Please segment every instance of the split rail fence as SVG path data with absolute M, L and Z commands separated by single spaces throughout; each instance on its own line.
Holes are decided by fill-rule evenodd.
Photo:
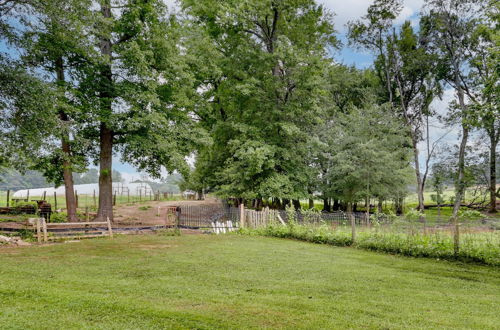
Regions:
M 86 222 L 64 223 L 47 223 L 45 218 L 32 218 L 28 220 L 33 223 L 36 231 L 37 240 L 39 243 L 43 242 L 47 242 L 51 240 L 72 239 L 92 238 L 101 237 L 113 237 L 113 231 L 109 218 L 104 222 Z

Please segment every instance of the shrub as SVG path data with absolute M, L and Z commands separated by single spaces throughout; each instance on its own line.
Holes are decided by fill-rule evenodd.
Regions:
M 50 218 L 50 222 L 55 223 L 62 223 L 67 222 L 67 213 L 65 212 L 53 212 Z

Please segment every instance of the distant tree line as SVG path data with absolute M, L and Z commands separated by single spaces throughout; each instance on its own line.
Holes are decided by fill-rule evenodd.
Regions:
M 24 174 L 14 169 L 5 168 L 0 171 L 0 190 L 14 190 L 36 188 L 41 188 L 53 186 L 53 183 L 48 181 L 41 172 L 34 170 L 27 170 Z M 74 184 L 94 184 L 99 182 L 99 175 L 97 169 L 92 168 L 84 173 L 73 173 L 73 180 Z M 112 177 L 114 182 L 124 182 L 120 172 L 113 170 Z

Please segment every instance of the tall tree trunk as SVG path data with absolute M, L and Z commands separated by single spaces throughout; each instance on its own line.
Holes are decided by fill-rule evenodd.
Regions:
M 417 210 L 422 211 L 424 210 L 424 189 L 423 182 L 420 170 L 419 153 L 419 152 L 416 139 L 412 133 L 412 142 L 414 154 L 415 171 L 417 184 L 417 189 L 418 203 Z
M 347 208 L 348 218 L 349 218 L 351 223 L 352 239 L 352 243 L 354 244 L 356 240 L 356 230 L 355 217 L 353 213 L 353 206 L 352 202 L 348 202 L 347 204 Z
M 108 218 L 113 222 L 113 205 L 112 182 L 112 155 L 113 135 L 111 130 L 107 127 L 105 123 L 101 123 L 100 136 L 100 164 L 99 187 L 99 207 L 97 217 L 100 220 L 105 220 Z
M 113 138 L 113 132 L 109 126 L 109 120 L 112 114 L 112 93 L 111 89 L 113 83 L 112 79 L 111 60 L 111 43 L 110 36 L 103 36 L 100 41 L 100 49 L 101 53 L 107 62 L 102 65 L 100 75 L 101 83 L 99 96 L 101 101 L 101 113 L 100 136 L 100 153 L 99 157 L 100 161 L 99 186 L 99 207 L 97 217 L 100 220 L 106 220 L 107 217 L 113 222 L 113 206 L 112 183 L 112 160 Z M 105 0 L 101 6 L 101 12 L 104 18 L 111 18 L 111 11 L 110 0 Z
M 469 132 L 468 124 L 466 123 L 467 111 L 464 99 L 464 93 L 461 87 L 458 75 L 459 69 L 456 65 L 455 68 L 455 80 L 457 93 L 462 114 L 462 126 L 463 130 L 461 142 L 459 150 L 458 161 L 458 167 L 457 186 L 452 218 L 455 226 L 454 243 L 454 252 L 456 256 L 459 252 L 459 228 L 458 215 L 465 189 L 465 156 L 466 148 Z
M 296 199 L 293 199 L 292 201 L 293 205 L 296 210 L 300 210 L 301 208 L 300 200 Z
M 383 212 L 383 200 L 384 199 L 380 198 L 378 200 L 378 212 L 381 213 Z
M 70 137 L 68 129 L 69 123 L 69 118 L 63 109 L 59 109 L 59 119 L 64 127 L 61 134 L 61 146 L 64 157 L 63 162 L 63 177 L 65 188 L 65 193 L 67 216 L 68 221 L 73 222 L 77 220 L 76 209 L 76 201 L 74 187 L 71 158 L 71 148 L 69 143 Z M 64 66 L 63 58 L 58 57 L 55 62 L 57 81 L 58 85 L 63 85 L 65 81 Z
M 330 206 L 329 199 L 327 198 L 323 198 L 323 211 L 325 212 L 329 212 L 331 211 Z
M 339 200 L 335 198 L 333 202 L 333 211 L 338 211 L 340 208 L 340 204 Z
M 489 213 L 497 213 L 496 206 L 496 147 L 498 143 L 498 140 L 495 133 L 496 133 L 494 127 L 491 133 L 490 131 L 490 157 L 489 161 L 490 175 L 490 182 L 489 186 L 490 194 L 490 202 Z
M 368 195 L 366 198 L 365 204 L 366 202 L 365 219 L 365 220 L 368 225 L 370 218 L 370 198 Z

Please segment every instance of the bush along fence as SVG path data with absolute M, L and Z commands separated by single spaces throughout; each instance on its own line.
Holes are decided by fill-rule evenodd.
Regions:
M 239 232 L 244 234 L 296 239 L 316 243 L 340 246 L 352 246 L 364 249 L 416 257 L 424 257 L 482 263 L 496 266 L 500 266 L 500 224 L 498 220 L 489 220 L 480 215 L 468 212 L 462 213 L 458 227 L 448 220 L 434 217 L 426 217 L 421 214 L 411 213 L 400 217 L 382 214 L 350 213 L 339 212 L 333 213 L 323 213 L 307 210 L 295 211 L 292 207 L 285 211 L 267 210 L 259 211 L 247 210 L 240 206 L 238 214 L 238 218 L 241 227 Z M 460 230 L 457 241 L 456 229 Z

